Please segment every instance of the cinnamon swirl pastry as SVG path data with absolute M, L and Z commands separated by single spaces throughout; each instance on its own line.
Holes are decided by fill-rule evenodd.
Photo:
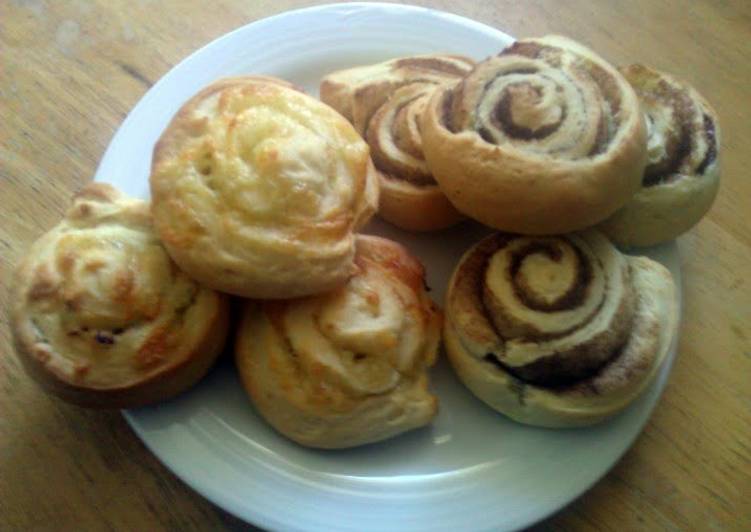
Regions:
M 648 164 L 642 178 L 642 187 L 630 201 L 601 225 L 601 229 L 615 242 L 622 245 L 648 246 L 671 240 L 691 228 L 704 216 L 711 206 L 719 188 L 720 170 L 719 154 L 720 136 L 717 115 L 708 102 L 693 88 L 669 75 L 652 70 L 642 65 L 635 64 L 620 69 L 622 73 L 635 89 L 646 117 L 648 136 Z
M 18 355 L 28 373 L 49 392 L 71 402 L 90 407 L 127 408 L 156 402 L 178 394 L 194 384 L 206 373 L 223 347 L 228 327 L 228 297 L 198 285 L 177 268 L 154 234 L 147 202 L 126 198 L 109 185 L 94 183 L 87 186 L 74 197 L 74 203 L 60 223 L 34 243 L 25 258 L 16 268 L 12 309 L 12 328 Z
M 367 146 L 346 120 L 327 106 L 279 80 L 255 76 L 223 79 L 202 90 L 181 108 L 156 145 L 150 179 L 155 226 L 172 258 L 191 276 L 210 287 L 246 297 L 283 298 L 327 291 L 345 282 L 354 269 L 354 231 L 366 223 L 377 207 L 378 185 Z
M 332 73 L 323 79 L 320 90 L 322 100 L 336 109 L 351 121 L 368 143 L 379 176 L 381 192 L 379 206 L 379 215 L 391 223 L 408 230 L 423 231 L 445 228 L 459 221 L 462 217 L 439 189 L 424 158 L 419 120 L 429 99 L 438 87 L 453 85 L 469 72 L 474 64 L 470 59 L 449 55 L 427 55 L 401 58 L 373 65 L 358 67 Z
M 487 237 L 465 253 L 453 275 L 447 293 L 444 339 L 449 358 L 459 377 L 476 396 L 496 410 L 520 422 L 547 427 L 572 427 L 592 424 L 617 413 L 633 401 L 652 380 L 665 357 L 677 323 L 676 293 L 671 275 L 663 266 L 647 258 L 623 256 L 603 235 L 593 229 L 558 237 L 533 237 L 499 233 Z
M 244 386 L 261 415 L 282 434 L 303 445 L 324 448 L 344 448 L 382 440 L 429 423 L 437 412 L 437 399 L 429 393 L 427 369 L 434 363 L 440 338 L 440 313 L 425 293 L 423 266 L 397 243 L 373 236 L 357 236 L 356 273 L 344 286 L 326 294 L 294 300 L 247 302 L 236 341 L 236 360 Z
M 601 221 L 624 205 L 638 189 L 646 161 L 646 133 L 644 121 L 634 90 L 616 70 L 592 51 L 573 41 L 559 36 L 520 40 L 478 65 L 460 84 L 436 91 L 423 115 L 422 130 L 425 158 L 442 190 L 458 210 L 492 227 L 525 234 L 557 234 L 585 228 Z

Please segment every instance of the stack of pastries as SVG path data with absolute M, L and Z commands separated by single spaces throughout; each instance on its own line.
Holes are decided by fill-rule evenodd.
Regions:
M 344 448 L 382 440 L 432 422 L 439 402 L 429 389 L 429 373 L 443 340 L 448 358 L 460 380 L 484 403 L 519 422 L 546 427 L 584 426 L 606 419 L 629 405 L 654 378 L 667 354 L 677 326 L 677 296 L 671 273 L 650 258 L 624 255 L 616 246 L 647 246 L 670 240 L 695 225 L 711 206 L 719 184 L 719 130 L 714 110 L 691 86 L 638 64 L 616 69 L 591 50 L 565 37 L 522 39 L 481 63 L 456 55 L 417 55 L 330 73 L 322 79 L 319 102 L 284 80 L 253 75 L 218 80 L 182 105 L 154 148 L 150 180 L 151 202 L 127 198 L 109 185 L 94 183 L 79 191 L 61 223 L 35 242 L 17 269 L 11 313 L 16 350 L 28 373 L 53 394 L 84 407 L 127 408 L 163 401 L 190 388 L 207 373 L 230 336 L 230 308 L 239 309 L 234 345 L 236 366 L 254 407 L 276 430 L 304 446 Z M 424 266 L 399 243 L 358 233 L 376 212 L 387 221 L 410 231 L 442 230 L 468 217 L 497 230 L 465 252 L 448 283 L 444 315 L 426 293 Z M 229 295 L 245 298 L 231 307 Z

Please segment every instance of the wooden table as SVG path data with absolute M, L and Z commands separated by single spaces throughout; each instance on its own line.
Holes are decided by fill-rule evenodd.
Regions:
M 454 12 L 496 26 L 515 36 L 534 36 L 555 31 L 585 42 L 616 64 L 639 59 L 691 81 L 718 109 L 722 127 L 723 183 L 711 214 L 678 242 L 684 270 L 684 310 L 679 353 L 667 390 L 642 435 L 614 469 L 580 499 L 538 527 L 542 530 L 617 529 L 751 529 L 751 283 L 746 277 L 751 271 L 751 149 L 751 4 L 746 0 L 720 2 L 679 0 L 620 2 L 493 1 L 439 0 L 415 2 Z M 230 30 L 268 15 L 314 3 L 279 0 L 275 2 L 219 1 L 48 2 L 44 0 L 16 0 L 0 6 L 0 140 L 0 262 L 2 307 L 6 309 L 8 277 L 13 265 L 31 241 L 59 220 L 72 192 L 90 179 L 117 126 L 150 86 L 190 52 Z M 6 316 L 3 312 L 0 388 L 0 530 L 52 529 L 89 530 L 236 530 L 247 526 L 192 492 L 150 454 L 117 412 L 91 412 L 48 398 L 29 381 L 13 357 Z

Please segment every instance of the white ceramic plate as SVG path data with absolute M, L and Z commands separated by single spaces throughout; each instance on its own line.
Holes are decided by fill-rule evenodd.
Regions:
M 518 425 L 482 405 L 457 381 L 444 361 L 433 372 L 434 389 L 440 398 L 440 413 L 433 425 L 383 443 L 347 451 L 327 452 L 305 449 L 279 436 L 258 417 L 242 390 L 230 359 L 225 360 L 195 389 L 170 402 L 124 413 L 145 444 L 180 478 L 217 505 L 259 526 L 276 529 L 337 530 L 427 530 L 514 529 L 529 525 L 562 507 L 586 490 L 612 466 L 638 435 L 659 397 L 669 373 L 674 351 L 654 386 L 624 414 L 596 427 L 577 430 L 545 430 Z M 209 44 L 176 66 L 145 95 L 117 131 L 95 176 L 137 196 L 147 197 L 150 155 L 154 142 L 179 106 L 200 88 L 219 77 L 244 73 L 262 73 L 286 78 L 315 94 L 321 76 L 333 70 L 403 55 L 444 51 L 468 55 L 480 59 L 498 51 L 512 40 L 507 34 L 476 22 L 423 8 L 377 4 L 328 5 L 290 12 L 247 25 Z M 425 262 L 434 296 L 440 303 L 449 274 L 463 251 L 488 231 L 469 223 L 441 233 L 419 236 L 402 232 L 376 220 L 367 230 L 390 237 L 405 244 Z M 674 243 L 648 251 L 649 255 L 668 265 L 680 286 L 679 261 Z

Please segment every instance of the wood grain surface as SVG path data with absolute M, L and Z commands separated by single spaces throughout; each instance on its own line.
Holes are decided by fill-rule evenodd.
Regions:
M 718 109 L 722 131 L 723 176 L 720 194 L 709 216 L 678 242 L 683 266 L 684 313 L 677 360 L 667 388 L 645 431 L 614 469 L 576 502 L 536 527 L 540 530 L 631 530 L 640 529 L 751 530 L 751 279 L 751 151 L 747 144 L 751 136 L 751 7 L 749 0 L 707 1 L 504 1 L 442 0 L 413 2 L 470 17 L 522 37 L 557 32 L 582 41 L 616 64 L 638 60 L 671 72 L 693 83 Z M 149 87 L 186 55 L 220 35 L 259 18 L 315 2 L 273 1 L 81 1 L 7 0 L 0 4 L 0 303 L 5 310 L 11 267 L 35 238 L 58 221 L 73 191 L 90 179 L 116 128 Z M 147 451 L 118 413 L 86 411 L 46 397 L 27 379 L 13 355 L 6 314 L 3 310 L 0 368 L 0 530 L 242 530 L 248 526 L 193 493 Z

